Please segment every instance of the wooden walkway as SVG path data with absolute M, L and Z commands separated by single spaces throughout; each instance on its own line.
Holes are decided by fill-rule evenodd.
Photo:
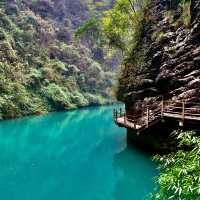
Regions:
M 162 120 L 164 118 L 171 118 L 175 120 L 178 120 L 180 126 L 184 126 L 184 122 L 190 120 L 190 121 L 199 122 L 200 124 L 200 103 L 195 102 L 175 101 L 158 101 L 151 105 L 138 104 L 141 105 L 135 109 L 130 113 L 126 113 L 126 111 L 120 108 L 119 110 L 114 109 L 113 111 L 113 115 L 115 123 L 121 127 L 124 127 L 134 129 L 138 131 L 139 132 L 145 129 L 146 129 Z

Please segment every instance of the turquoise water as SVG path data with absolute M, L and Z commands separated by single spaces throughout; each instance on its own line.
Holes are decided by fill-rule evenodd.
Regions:
M 54 113 L 43 116 L 31 117 L 15 120 L 0 122 L 0 199 L 5 200 L 143 200 L 148 193 L 154 191 L 153 178 L 157 173 L 154 165 L 148 156 L 131 147 L 126 145 L 126 137 L 125 130 L 117 127 L 112 121 L 112 106 L 98 108 L 88 108 L 70 112 Z

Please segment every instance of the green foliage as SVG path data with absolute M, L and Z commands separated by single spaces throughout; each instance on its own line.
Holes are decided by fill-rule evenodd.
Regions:
M 175 11 L 173 10 L 168 10 L 164 12 L 164 16 L 167 21 L 171 24 L 174 22 L 174 17 Z
M 159 189 L 157 193 L 153 195 L 152 199 L 157 200 L 171 199 L 174 200 L 195 200 L 199 199 L 200 195 L 200 182 L 199 177 L 200 159 L 200 137 L 196 136 L 194 132 L 183 132 L 178 134 L 178 138 L 180 141 L 179 147 L 182 149 L 188 149 L 186 150 L 179 150 L 178 152 L 163 156 L 156 156 L 154 159 L 159 163 L 160 167 L 160 174 L 157 178 L 157 182 L 159 186 Z
M 106 12 L 105 11 L 105 15 L 102 19 L 103 29 L 103 31 L 108 39 L 109 39 L 110 45 L 119 48 L 123 50 L 127 50 L 130 46 L 130 43 L 132 43 L 131 48 L 135 48 L 140 41 L 140 39 L 144 24 L 144 9 L 148 6 L 149 2 L 150 1 L 137 1 L 121 0 L 117 0 L 115 5 L 114 8 Z M 137 9 L 134 8 L 137 7 Z
M 53 83 L 47 86 L 42 88 L 41 91 L 42 96 L 48 100 L 52 106 L 53 108 L 54 106 L 57 110 L 64 109 L 68 109 L 72 107 L 70 99 L 70 95 L 69 91 L 65 88 L 59 86 Z
M 151 39 L 154 41 L 158 42 L 161 41 L 164 35 L 164 32 L 160 31 L 155 31 L 152 35 Z
M 178 7 L 180 14 L 181 15 L 177 18 L 175 18 L 175 16 L 177 12 L 176 10 L 169 10 L 165 12 L 164 13 L 165 20 L 166 20 L 177 29 L 180 25 L 184 25 L 184 26 L 186 29 L 190 27 L 191 23 L 191 15 L 190 11 L 191 1 L 189 0 L 182 0 L 178 2 L 179 4 L 178 3 Z
M 131 30 L 130 26 L 132 25 L 130 18 L 132 18 L 133 14 L 134 13 L 130 10 L 130 4 L 128 0 L 118 0 L 115 5 L 114 8 L 106 12 L 105 11 L 105 15 L 102 19 L 103 32 L 104 32 L 106 36 L 109 40 L 109 44 L 112 46 L 119 48 L 123 50 L 125 49 L 126 41 Z
M 76 32 L 76 36 L 80 37 L 81 35 L 85 35 L 90 36 L 96 40 L 97 44 L 104 45 L 108 45 L 115 48 L 125 51 L 129 48 L 129 44 L 132 43 L 132 46 L 136 46 L 139 42 L 144 24 L 144 10 L 149 4 L 149 0 L 140 1 L 134 0 L 117 0 L 115 3 L 113 8 L 107 10 L 100 16 L 95 13 L 93 17 L 89 20 L 82 26 L 78 28 Z
M 88 101 L 90 105 L 102 105 L 106 103 L 109 103 L 108 99 L 106 99 L 101 96 L 95 95 L 89 93 L 85 93 L 84 95 L 85 97 Z
M 30 114 L 30 113 L 35 114 L 42 113 L 47 111 L 47 107 L 45 107 L 44 103 L 37 95 L 33 94 L 30 93 L 23 85 L 18 82 L 14 82 L 6 77 L 1 75 L 0 80 L 0 88 L 1 92 L 0 97 L 0 108 L 1 118 L 12 118 Z
M 7 31 L 11 31 L 16 29 L 16 27 L 14 23 L 12 21 L 4 12 L 0 11 L 0 27 L 4 27 Z
M 109 98 L 108 90 L 111 86 L 107 78 L 111 79 L 113 76 L 104 76 L 105 70 L 104 62 L 102 57 L 102 65 L 94 60 L 92 51 L 85 42 L 73 40 L 73 30 L 72 25 L 81 19 L 75 19 L 68 16 L 58 14 L 53 18 L 50 17 L 60 10 L 52 10 L 42 7 L 47 13 L 45 17 L 40 9 L 41 1 L 30 1 L 28 7 L 25 2 L 22 7 L 22 2 L 19 0 L 12 3 L 12 7 L 5 1 L 0 4 L 0 92 L 0 118 L 4 119 L 18 117 L 25 115 L 41 113 L 51 111 L 76 108 L 77 107 L 87 106 L 95 103 L 100 104 L 107 101 L 103 100 Z M 85 28 L 91 28 L 90 32 L 95 34 L 90 39 L 98 37 L 99 24 L 94 19 L 87 23 Z M 86 5 L 82 11 L 86 14 L 88 8 Z M 54 2 L 50 1 L 46 4 L 52 6 Z M 16 12 L 12 13 L 12 8 L 16 8 Z M 61 24 L 59 17 L 64 17 Z M 78 5 L 83 3 L 77 1 Z M 80 34 L 83 30 L 79 29 Z M 68 11 L 64 11 L 68 15 Z
M 190 12 L 191 1 L 185 1 L 187 0 L 183 1 L 181 4 L 182 12 L 181 18 L 184 24 L 185 28 L 189 28 L 191 24 L 191 10 Z
M 5 40 L 7 38 L 7 34 L 4 29 L 0 28 L 0 40 Z
M 166 11 L 163 13 L 164 21 L 169 24 L 170 27 L 171 25 L 172 30 L 176 30 L 180 27 L 182 26 L 183 27 L 187 30 L 190 27 L 191 23 L 191 16 L 190 9 L 191 1 L 189 0 L 178 0 L 171 3 L 177 4 L 176 9 L 172 8 L 171 9 Z M 151 37 L 152 40 L 156 42 L 160 42 L 164 37 L 165 35 L 162 29 L 162 25 L 155 24 L 154 27 L 154 31 Z M 173 50 L 172 48 L 172 52 L 173 54 Z
M 89 105 L 89 101 L 87 100 L 88 99 L 83 96 L 85 95 L 80 93 L 80 92 L 77 91 L 75 92 L 71 95 L 71 97 L 73 104 L 79 106 L 77 107 L 81 107 Z
M 148 14 L 147 10 L 151 3 L 149 0 L 139 1 L 133 0 L 135 1 L 125 0 L 117 0 L 113 8 L 107 11 L 105 11 L 100 21 L 101 27 L 101 31 L 106 39 L 107 45 L 116 49 L 120 49 L 124 57 L 124 64 L 130 67 L 122 67 L 119 74 L 119 78 L 118 85 L 113 90 L 116 94 L 119 100 L 123 100 L 123 94 L 128 82 L 128 86 L 132 84 L 139 81 L 137 80 L 142 78 L 138 76 L 136 79 L 137 70 L 140 71 L 143 69 L 145 62 L 145 54 L 146 48 L 143 42 L 145 27 L 149 26 L 148 25 Z
M 91 30 L 99 29 L 98 28 L 98 21 L 97 19 L 93 17 L 93 18 L 90 19 L 83 24 L 84 25 L 80 27 L 76 30 L 75 35 L 77 37 L 78 37 L 87 31 L 91 31 L 92 36 L 94 36 L 94 34 L 95 32 Z

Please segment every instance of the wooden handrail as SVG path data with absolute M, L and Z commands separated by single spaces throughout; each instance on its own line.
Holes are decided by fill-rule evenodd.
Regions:
M 164 113 L 168 113 L 177 114 L 182 114 L 182 112 L 169 111 L 166 110 Z
M 188 116 L 200 116 L 200 113 L 191 113 L 185 112 L 185 115 Z
M 130 123 L 132 123 L 132 127 L 136 128 L 138 124 L 138 126 L 142 127 L 146 126 L 147 128 L 157 120 L 161 119 L 165 114 L 169 114 L 171 118 L 172 117 L 177 118 L 177 114 L 180 118 L 182 120 L 182 124 L 183 124 L 185 119 L 191 116 L 192 117 L 199 117 L 200 119 L 200 103 L 193 102 L 177 101 L 159 101 L 161 102 L 156 102 L 157 104 L 150 105 L 146 104 L 140 104 L 140 108 L 138 105 L 138 109 L 134 110 L 136 111 L 132 113 L 126 113 L 126 111 L 121 108 L 118 110 L 114 109 L 113 112 L 113 116 L 116 122 L 119 118 L 124 119 L 123 122 L 126 127 Z
M 182 121 L 184 124 L 185 116 L 185 102 L 183 100 L 182 105 Z

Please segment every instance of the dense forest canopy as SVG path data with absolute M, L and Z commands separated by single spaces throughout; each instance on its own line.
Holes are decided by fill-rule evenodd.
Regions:
M 103 48 L 98 46 L 85 38 L 79 40 L 74 37 L 74 31 L 83 23 L 95 12 L 101 12 L 112 7 L 113 1 L 67 0 L 4 0 L 0 2 L 0 91 L 0 118 L 10 118 L 24 115 L 41 113 L 56 110 L 70 109 L 83 106 L 103 104 L 110 101 L 110 89 L 113 83 L 112 79 L 115 69 L 118 64 L 118 59 L 116 53 L 108 56 L 108 52 Z

